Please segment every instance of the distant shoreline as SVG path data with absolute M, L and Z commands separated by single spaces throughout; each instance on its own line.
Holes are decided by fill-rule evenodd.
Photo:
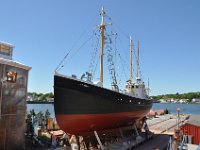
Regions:
M 41 101 L 26 101 L 28 105 L 29 104 L 54 104 L 54 102 L 50 102 L 44 101 L 45 102 Z

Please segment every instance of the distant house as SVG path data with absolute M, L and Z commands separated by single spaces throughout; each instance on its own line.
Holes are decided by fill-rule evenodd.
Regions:
M 46 100 L 49 102 L 54 102 L 54 98 L 47 98 Z
M 194 98 L 193 97 L 192 102 L 200 103 L 200 98 Z
M 176 100 L 172 98 L 170 101 L 172 103 L 176 102 L 174 101 Z
M 188 99 L 181 99 L 180 98 L 179 103 L 186 103 L 190 100 Z
M 28 95 L 27 97 L 27 101 L 32 101 L 31 96 Z
M 183 134 L 188 136 L 188 143 L 195 144 L 199 144 L 200 142 L 200 115 L 191 115 L 188 121 L 188 122 L 185 123 L 182 127 Z
M 158 100 L 162 103 L 167 103 L 167 101 L 163 99 Z

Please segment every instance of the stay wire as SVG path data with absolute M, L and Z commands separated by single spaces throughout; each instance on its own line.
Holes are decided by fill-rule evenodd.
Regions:
M 82 47 L 88 42 L 92 39 L 93 35 L 91 35 L 81 46 L 77 49 L 73 55 L 74 56 L 71 56 L 68 60 L 68 61 L 77 54 Z M 66 60 L 64 65 L 63 66 L 67 63 L 67 60 Z
M 68 52 L 63 58 L 58 65 L 55 70 L 55 72 L 59 71 L 64 65 L 62 65 L 68 56 L 74 48 L 77 42 L 80 41 L 80 40 L 86 32 L 88 28 L 89 25 L 93 22 L 94 22 L 95 19 L 97 19 L 97 15 L 95 15 L 90 23 L 85 29 L 80 36 L 73 44 L 71 48 Z
M 127 66 L 122 64 L 122 63 L 123 60 L 124 64 L 125 62 L 122 58 L 122 57 L 117 48 L 116 47 L 116 38 L 115 40 L 115 45 L 114 49 L 115 47 L 115 52 L 118 54 L 119 58 L 121 61 L 120 61 L 122 68 L 125 78 L 127 78 L 126 72 L 124 66 Z M 106 15 L 107 18 L 108 16 L 108 21 L 109 19 L 112 23 L 112 27 L 114 30 L 115 26 L 121 31 L 121 32 L 125 37 L 125 38 L 129 39 L 129 37 L 125 32 L 124 33 L 118 25 L 117 27 L 117 24 L 113 22 L 113 21 L 109 15 Z M 114 23 L 114 27 L 113 25 Z

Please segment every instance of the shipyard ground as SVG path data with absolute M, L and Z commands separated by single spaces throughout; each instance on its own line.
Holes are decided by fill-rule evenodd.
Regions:
M 168 143 L 169 145 L 169 140 L 171 135 L 174 134 L 174 130 L 178 128 L 180 126 L 188 119 L 189 115 L 180 115 L 178 119 L 177 115 L 165 115 L 161 116 L 158 116 L 154 118 L 149 118 L 147 121 L 148 127 L 149 125 L 149 130 L 154 134 L 150 135 L 148 140 L 145 140 L 144 130 L 143 133 L 142 135 L 141 133 L 142 140 L 141 138 L 138 142 L 135 137 L 133 138 L 121 138 L 121 140 L 108 143 L 105 145 L 104 146 L 104 150 L 128 150 L 126 149 L 132 150 L 130 149 L 137 150 L 163 150 L 167 149 Z M 49 150 L 52 148 L 48 147 L 34 147 L 34 149 Z M 193 145 L 188 144 L 188 150 L 191 150 L 195 148 L 193 147 L 198 147 Z M 62 147 L 57 147 L 56 150 L 65 150 L 70 148 Z M 29 149 L 31 148 L 26 148 Z
M 103 148 L 106 150 L 125 150 L 127 147 L 127 149 L 140 150 L 154 150 L 158 149 L 161 150 L 165 150 L 167 147 L 169 139 L 169 136 L 165 134 L 157 134 L 153 135 L 152 139 L 148 140 L 149 141 L 144 141 L 137 145 L 133 146 L 127 146 L 129 145 L 124 143 L 128 143 L 127 141 L 120 144 L 120 142 L 111 144 L 108 145 L 110 146 Z M 43 147 L 31 147 L 27 148 L 27 150 L 50 150 L 53 148 Z M 69 148 L 63 147 L 58 147 L 54 150 L 69 150 Z

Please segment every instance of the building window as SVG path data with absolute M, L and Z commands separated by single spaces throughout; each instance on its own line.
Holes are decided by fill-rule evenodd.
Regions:
M 7 79 L 5 79 L 9 82 L 15 83 L 17 78 L 17 72 L 11 71 L 7 72 L 6 75 Z

